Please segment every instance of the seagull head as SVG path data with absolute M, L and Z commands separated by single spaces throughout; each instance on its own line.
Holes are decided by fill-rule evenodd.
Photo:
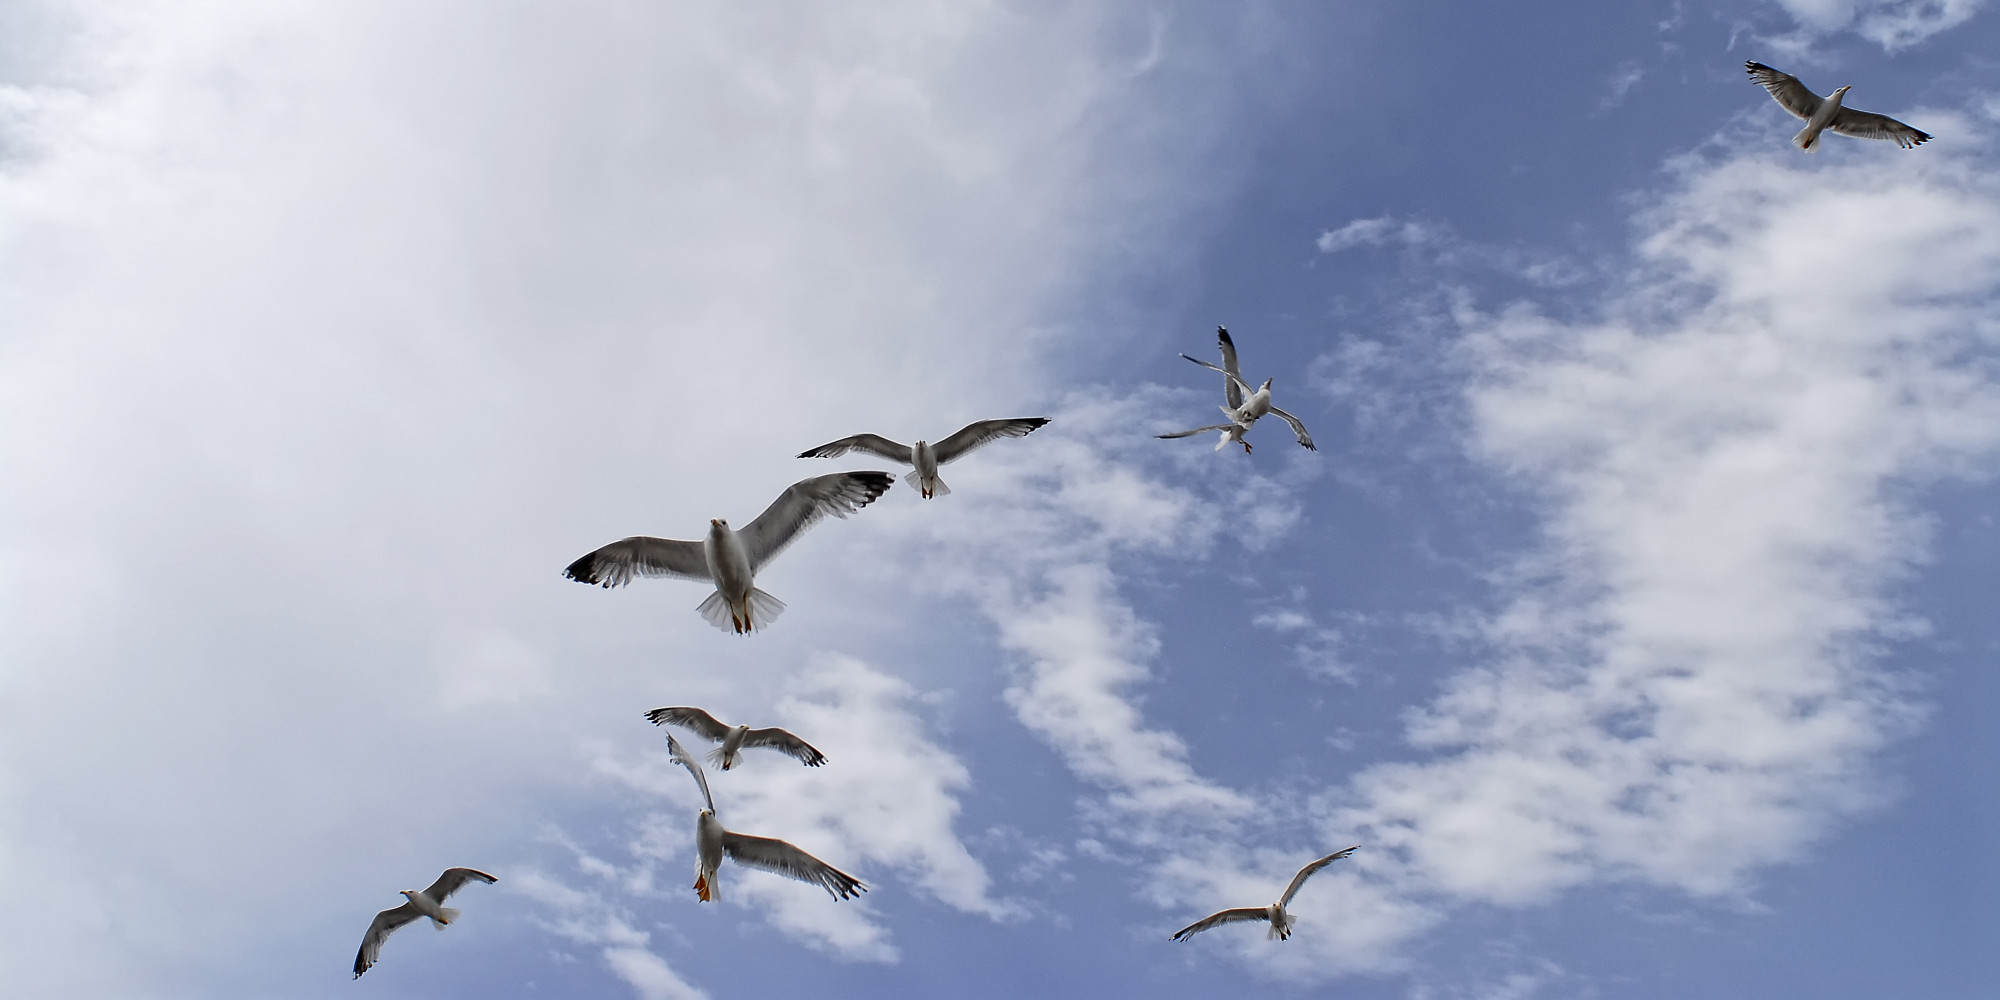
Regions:
M 418 890 L 408 889 L 398 890 L 398 892 L 412 902 L 414 902 L 414 897 Z
M 1259 391 L 1268 391 L 1273 383 L 1274 379 L 1268 377 L 1262 384 Z
M 1847 85 L 1836 89 L 1830 96 L 1837 99 L 1843 97 L 1851 89 L 1851 85 Z
M 728 523 L 726 519 L 712 518 L 710 523 L 713 527 L 725 529 L 729 527 Z

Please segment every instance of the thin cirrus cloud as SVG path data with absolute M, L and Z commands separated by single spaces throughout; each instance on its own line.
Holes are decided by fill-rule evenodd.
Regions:
M 1907 48 L 1968 21 L 1984 6 L 1984 0 L 1775 0 L 1803 31 L 1810 35 L 1826 35 L 1848 30 L 1893 52 Z

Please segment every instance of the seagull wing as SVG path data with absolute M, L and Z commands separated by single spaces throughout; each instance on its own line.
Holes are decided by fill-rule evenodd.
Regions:
M 1013 418 L 979 421 L 968 425 L 939 442 L 933 447 L 938 463 L 946 464 L 987 443 L 1002 438 L 1016 438 L 1025 436 L 1049 422 L 1049 417 Z
M 1784 109 L 1802 119 L 1810 119 L 1820 107 L 1824 99 L 1807 88 L 1795 77 L 1754 61 L 1746 61 L 1746 71 L 1755 83 L 1765 88 Z
M 1278 416 L 1286 422 L 1294 432 L 1299 444 L 1309 450 L 1316 451 L 1316 448 L 1301 420 L 1288 412 L 1273 406 L 1270 411 L 1271 414 Z
M 403 905 L 379 912 L 374 918 L 365 934 L 354 963 L 354 977 L 358 978 L 377 962 L 382 944 L 395 930 L 419 918 L 420 913 L 413 904 L 407 902 Z
M 808 527 L 830 514 L 841 518 L 870 503 L 892 486 L 893 479 L 889 474 L 877 471 L 830 474 L 801 481 L 790 487 L 760 515 L 739 533 L 754 572 L 772 559 Z
M 1269 916 L 1266 908 L 1262 907 L 1225 909 L 1187 926 L 1174 934 L 1172 940 L 1183 941 L 1200 932 L 1222 924 L 1251 921 L 1269 921 Z
M 608 588 L 628 584 L 634 575 L 653 577 L 674 577 L 702 581 L 712 580 L 701 542 L 634 536 L 604 546 L 576 560 L 565 569 L 565 577 L 576 581 Z
M 687 768 L 694 778 L 700 789 L 709 812 L 713 813 L 715 808 L 703 768 L 698 761 L 683 748 L 669 732 L 667 739 L 669 753 L 673 760 Z
M 1231 410 L 1240 409 L 1244 395 L 1255 391 L 1244 382 L 1239 375 L 1207 362 L 1182 354 L 1183 358 L 1211 370 L 1226 375 L 1226 388 Z
M 1217 331 L 1220 352 L 1223 364 L 1221 369 L 1230 377 L 1225 380 L 1226 401 L 1232 410 L 1240 409 L 1243 404 L 1243 381 L 1241 377 L 1235 346 L 1225 327 L 1218 326 Z
M 832 458 L 845 454 L 851 450 L 858 450 L 904 464 L 912 464 L 912 448 L 881 436 L 873 434 L 860 434 L 830 442 L 798 454 L 797 458 Z
M 1289 906 L 1293 897 L 1309 877 L 1333 862 L 1347 857 L 1360 847 L 1357 845 L 1320 858 L 1302 867 L 1296 874 L 1280 899 L 1280 906 Z
M 1213 425 L 1177 432 L 1155 435 L 1162 439 L 1176 439 L 1211 431 L 1222 431 L 1238 425 L 1231 423 Z
M 743 747 L 762 747 L 774 749 L 801 761 L 806 767 L 817 767 L 825 763 L 825 757 L 818 750 L 788 731 L 780 728 L 748 729 L 743 740 Z
M 1913 148 L 1932 138 L 1931 135 L 1885 115 L 1843 107 L 1834 117 L 1828 127 L 1832 131 L 1851 137 L 1894 141 L 1903 148 Z
M 761 869 L 820 886 L 839 899 L 857 896 L 868 889 L 863 883 L 782 840 L 725 832 L 723 836 L 723 849 L 729 857 L 746 866 Z
M 439 905 L 464 885 L 475 880 L 490 884 L 497 882 L 496 877 L 478 870 L 462 867 L 454 867 L 444 871 L 436 881 L 423 892 Z
M 713 742 L 719 742 L 724 739 L 730 728 L 702 709 L 693 707 L 662 707 L 647 712 L 646 717 L 656 725 L 675 725 L 694 733 Z

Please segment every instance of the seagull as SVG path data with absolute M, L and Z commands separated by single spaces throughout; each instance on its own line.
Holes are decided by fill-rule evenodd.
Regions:
M 1235 347 L 1226 328 L 1218 326 L 1217 333 L 1223 363 L 1220 367 L 1183 354 L 1183 358 L 1224 375 L 1226 404 L 1221 407 L 1230 422 L 1157 436 L 1164 439 L 1186 437 L 1212 430 L 1222 431 L 1222 438 L 1216 446 L 1218 451 L 1232 442 L 1241 444 L 1248 455 L 1252 448 L 1243 436 L 1265 414 L 1275 414 L 1289 424 L 1301 446 L 1316 452 L 1316 448 L 1300 418 L 1271 404 L 1270 390 L 1273 380 L 1268 378 L 1257 390 L 1251 390 L 1240 374 Z
M 785 841 L 736 833 L 725 829 L 716 817 L 714 805 L 701 764 L 669 734 L 668 747 L 673 760 L 688 769 L 700 787 L 706 803 L 697 820 L 697 876 L 693 887 L 700 901 L 715 901 L 719 896 L 718 869 L 725 854 L 740 864 L 821 886 L 837 899 L 855 897 L 868 890 L 866 885 Z
M 740 748 L 769 747 L 801 761 L 807 767 L 823 766 L 826 758 L 817 749 L 786 730 L 778 728 L 751 729 L 748 725 L 726 726 L 702 709 L 693 707 L 665 707 L 646 712 L 646 717 L 656 725 L 677 725 L 722 746 L 708 753 L 708 759 L 717 764 L 725 771 L 732 769 L 738 761 Z
M 922 439 L 910 446 L 873 434 L 861 434 L 833 441 L 801 453 L 798 458 L 832 458 L 857 449 L 883 458 L 914 466 L 913 470 L 905 478 L 908 483 L 917 487 L 924 499 L 949 495 L 951 490 L 938 476 L 938 468 L 993 440 L 1023 437 L 1051 421 L 1045 417 L 985 420 L 971 423 L 933 446 Z
M 1885 115 L 1842 107 L 1841 101 L 1852 86 L 1843 86 L 1821 99 L 1795 77 L 1755 61 L 1746 61 L 1746 71 L 1753 81 L 1766 89 L 1782 108 L 1807 122 L 1806 127 L 1793 137 L 1792 143 L 1807 152 L 1817 152 L 1822 129 L 1854 137 L 1893 141 L 1903 148 L 1913 148 L 1931 139 L 1931 135 Z
M 405 904 L 379 912 L 370 924 L 356 957 L 353 972 L 357 979 L 377 962 L 382 944 L 395 930 L 422 917 L 429 917 L 433 927 L 439 930 L 457 919 L 461 911 L 440 905 L 463 885 L 475 880 L 490 884 L 498 881 L 494 876 L 471 868 L 455 867 L 445 870 L 435 882 L 423 891 L 407 889 L 399 891 L 407 900 Z
M 1295 917 L 1286 912 L 1286 907 L 1308 878 L 1333 862 L 1351 855 L 1360 845 L 1356 845 L 1320 858 L 1307 864 L 1297 872 L 1278 902 L 1265 907 L 1236 908 L 1219 911 L 1180 930 L 1172 936 L 1172 940 L 1183 941 L 1200 932 L 1222 924 L 1247 921 L 1268 921 L 1270 925 L 1266 938 L 1288 939 Z
M 690 541 L 634 536 L 604 546 L 570 563 L 564 572 L 567 578 L 608 588 L 627 584 L 634 575 L 675 577 L 714 583 L 716 589 L 696 610 L 711 624 L 743 635 L 774 621 L 785 608 L 784 602 L 753 586 L 754 575 L 808 527 L 830 514 L 842 518 L 875 500 L 894 483 L 890 475 L 881 471 L 837 473 L 804 480 L 792 485 L 758 517 L 741 530 L 732 530 L 726 520 L 713 518 L 705 540 Z

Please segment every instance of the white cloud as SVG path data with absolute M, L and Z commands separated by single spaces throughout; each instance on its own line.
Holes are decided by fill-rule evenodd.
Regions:
M 737 4 L 649 7 L 428 6 L 88 8 L 36 23 L 39 76 L 0 90 L 0 587 L 0 877 L 0 958 L 21 993 L 128 997 L 149 983 L 263 982 L 265 994 L 299 996 L 334 927 L 346 939 L 400 872 L 468 862 L 501 873 L 524 856 L 516 804 L 574 788 L 590 741 L 652 740 L 636 716 L 665 690 L 762 714 L 779 704 L 751 671 L 806 659 L 869 624 L 815 630 L 853 577 L 817 554 L 856 522 L 819 527 L 759 580 L 793 606 L 772 634 L 738 641 L 696 618 L 697 586 L 652 580 L 611 594 L 560 580 L 560 566 L 591 547 L 632 532 L 691 533 L 709 517 L 752 514 L 807 469 L 789 457 L 833 428 L 1011 408 L 1043 391 L 1048 317 L 1179 217 L 1190 177 L 1210 189 L 1213 116 L 1186 82 L 1201 73 L 1170 32 L 1141 89 L 1127 72 L 1145 47 L 1147 17 L 911 4 L 772 17 Z M 948 905 L 1002 912 L 961 847 L 922 824 L 861 864 L 897 875 Z M 229 903 L 249 870 L 294 918 L 276 926 Z M 941 817 L 955 787 L 942 753 L 920 803 Z
M 1912 723 L 1914 710 L 1880 668 L 1882 647 L 1920 628 L 1897 609 L 1893 588 L 1927 557 L 1927 521 L 1906 490 L 1950 474 L 1984 474 L 2000 441 L 2000 395 L 1992 386 L 1993 311 L 2000 289 L 2000 190 L 1988 176 L 1945 158 L 1920 166 L 1877 159 L 1817 172 L 1767 155 L 1684 167 L 1682 185 L 1648 212 L 1643 265 L 1589 322 L 1557 322 L 1526 306 L 1462 314 L 1474 453 L 1548 504 L 1545 545 L 1528 557 L 1486 634 L 1495 652 L 1409 720 L 1417 760 L 1373 767 L 1354 781 L 1354 801 L 1326 815 L 1330 830 L 1358 830 L 1383 860 L 1356 864 L 1398 895 L 1528 906 L 1583 883 L 1640 882 L 1709 897 L 1747 893 L 1760 866 L 1797 858 L 1841 817 L 1880 800 L 1870 759 Z
M 1892 52 L 1914 45 L 1938 33 L 1960 25 L 1972 18 L 1984 5 L 1984 0 L 1777 0 L 1778 4 L 1807 32 L 1820 35 L 1850 30 Z

